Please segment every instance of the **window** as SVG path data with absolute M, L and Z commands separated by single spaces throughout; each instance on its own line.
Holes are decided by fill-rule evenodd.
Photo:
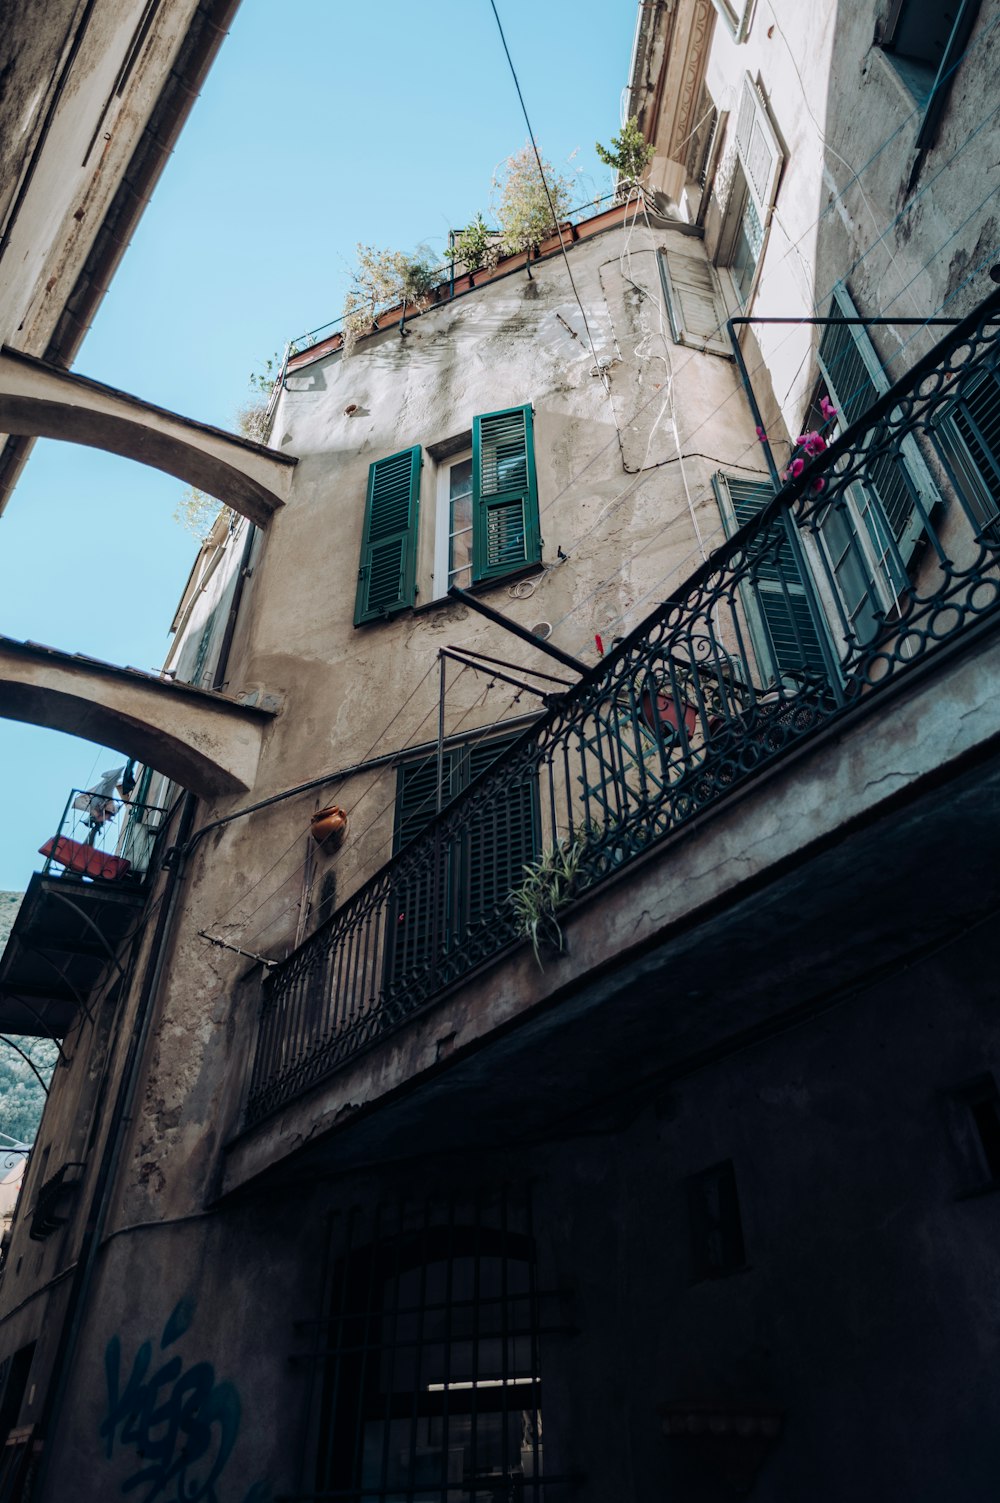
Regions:
M 713 0 L 713 5 L 737 44 L 745 41 L 750 29 L 755 0 Z
M 453 462 L 448 468 L 448 542 L 449 550 L 448 573 L 448 586 L 455 584 L 466 587 L 472 579 L 472 462 L 472 454 Z
M 438 490 L 436 511 L 433 594 L 443 597 L 452 583 L 467 588 L 541 562 L 541 550 L 531 407 L 524 406 L 474 417 L 471 434 L 429 448 L 437 464 Z M 417 538 L 422 452 L 419 444 L 370 465 L 354 621 L 356 626 L 385 619 L 415 604 L 417 593 Z
M 877 635 L 883 615 L 894 610 L 909 582 L 907 569 L 925 532 L 924 521 L 940 500 L 913 436 L 908 434 L 891 450 L 874 456 L 864 471 L 864 478 L 853 483 L 822 519 L 820 536 L 850 633 L 861 644 Z M 823 329 L 817 357 L 822 380 L 815 399 L 827 394 L 838 411 L 838 429 L 856 423 L 890 384 L 872 342 L 861 324 L 829 323 Z M 830 312 L 831 319 L 858 319 L 858 311 L 842 283 L 835 290 Z M 809 421 L 819 427 L 823 420 L 817 415 Z
M 751 297 L 764 244 L 765 236 L 776 195 L 783 159 L 783 154 L 762 93 L 748 72 L 744 77 L 735 130 L 737 162 L 720 244 L 719 264 L 727 265 L 742 306 L 746 307 Z
M 923 112 L 916 143 L 918 149 L 933 145 L 938 122 L 945 106 L 953 77 L 965 50 L 980 6 L 980 0 L 888 0 L 886 12 L 878 30 L 877 41 Z
M 993 542 L 1000 542 L 1000 373 L 993 369 L 976 374 L 965 382 L 962 394 L 955 403 L 947 408 L 935 426 L 938 446 L 958 493 L 978 531 Z
M 497 1499 L 541 1500 L 545 1497 L 539 1349 L 540 1321 L 533 1241 L 527 1231 L 527 1214 L 511 1192 L 470 1204 L 432 1205 L 419 1212 L 381 1208 L 375 1219 L 374 1240 L 342 1250 L 330 1278 L 318 1412 L 319 1443 L 314 1492 L 304 1496 L 369 1500 L 373 1503 L 493 1503 Z M 357 1215 L 349 1227 L 357 1235 Z
M 447 457 L 440 457 L 440 451 L 430 450 L 437 460 L 437 501 L 435 526 L 434 594 L 438 598 L 444 596 L 452 583 L 466 590 L 472 583 L 473 486 L 473 460 L 470 434 L 465 435 L 465 444 L 456 439 L 454 448 L 449 444 Z
M 474 814 L 463 831 L 444 846 L 436 870 L 424 862 L 412 873 L 403 872 L 397 877 L 393 895 L 394 925 L 387 951 L 388 991 L 410 991 L 420 987 L 436 962 L 498 919 L 510 892 L 520 884 L 523 867 L 535 857 L 537 846 L 537 798 L 534 778 L 527 775 L 508 792 L 499 807 L 490 807 Z M 423 831 L 436 813 L 438 769 L 436 754 L 403 765 L 398 772 L 394 843 L 396 854 Z M 491 765 L 513 742 L 505 738 L 470 743 L 446 749 L 443 761 L 442 805 L 450 801 Z
M 742 1270 L 746 1265 L 745 1248 L 734 1167 L 731 1159 L 690 1177 L 687 1181 L 693 1276 L 697 1280 L 721 1277 Z
M 812 582 L 804 579 L 785 529 L 785 520 L 779 519 L 759 540 L 750 559 L 750 576 L 741 586 L 741 596 L 763 686 L 780 681 L 785 677 L 824 676 L 825 663 L 810 599 Z M 751 520 L 773 497 L 772 485 L 720 473 L 713 476 L 713 485 L 728 536 Z
M 732 353 L 726 330 L 728 314 L 714 267 L 701 255 L 663 248 L 659 255 L 661 279 L 673 336 L 678 344 L 731 358 Z

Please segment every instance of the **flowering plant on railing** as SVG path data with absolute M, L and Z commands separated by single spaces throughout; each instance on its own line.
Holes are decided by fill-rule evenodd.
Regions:
M 825 452 L 828 446 L 826 439 L 819 430 L 811 430 L 796 437 L 788 466 L 781 476 L 782 480 L 789 481 L 795 479 L 803 473 L 808 460 L 816 458 Z M 821 414 L 826 422 L 830 422 L 837 417 L 837 410 L 824 395 L 820 402 Z M 761 443 L 766 445 L 770 443 L 767 431 L 759 424 L 755 429 L 756 436 Z M 825 488 L 825 479 L 821 476 L 816 476 L 812 482 L 813 494 L 818 494 Z

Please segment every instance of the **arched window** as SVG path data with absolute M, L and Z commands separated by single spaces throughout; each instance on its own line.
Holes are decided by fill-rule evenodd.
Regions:
M 393 1215 L 392 1229 L 377 1229 L 374 1240 L 344 1251 L 335 1261 L 330 1282 L 318 1401 L 320 1441 L 315 1487 L 317 1497 L 376 1503 L 502 1503 L 543 1498 L 541 1390 L 533 1242 L 514 1222 L 506 1197 L 490 1207 L 477 1206 L 471 1217 L 460 1216 L 455 1206 Z

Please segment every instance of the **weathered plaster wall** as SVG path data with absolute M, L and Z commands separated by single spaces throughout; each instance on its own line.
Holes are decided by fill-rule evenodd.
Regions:
M 783 1432 L 759 1475 L 752 1495 L 766 1503 L 807 1495 L 826 1503 L 900 1496 L 924 1503 L 951 1496 L 986 1503 L 1000 1457 L 991 1374 L 997 1361 L 1000 1324 L 993 1271 L 1000 1204 L 995 1193 L 961 1199 L 976 1178 L 947 1125 L 945 1093 L 997 1061 L 1000 1037 L 991 1009 L 989 936 L 981 932 L 950 953 L 912 965 L 792 1031 L 762 1040 L 643 1097 L 612 1078 L 605 1113 L 562 1142 L 527 1142 L 514 1154 L 399 1166 L 329 1185 L 302 1181 L 179 1226 L 123 1228 L 102 1252 L 99 1298 L 85 1326 L 73 1407 L 67 1415 L 51 1496 L 105 1501 L 120 1495 L 141 1464 L 142 1428 L 127 1440 L 105 1366 L 125 1385 L 144 1341 L 152 1346 L 139 1394 L 171 1414 L 187 1392 L 191 1420 L 212 1416 L 192 1478 L 221 1461 L 215 1486 L 219 1503 L 238 1503 L 309 1485 L 308 1351 L 320 1327 L 328 1214 L 437 1197 L 531 1177 L 540 1288 L 562 1291 L 548 1321 L 567 1328 L 542 1338 L 545 1471 L 577 1474 L 580 1503 L 668 1494 L 683 1503 L 719 1503 L 731 1493 L 660 1427 L 659 1406 L 707 1400 L 736 1412 L 768 1404 L 783 1415 Z M 727 1159 L 735 1164 L 747 1266 L 728 1278 L 698 1282 L 692 1270 L 686 1177 Z M 147 1444 L 144 1465 L 164 1467 L 178 1459 L 178 1442 L 160 1453 Z M 333 1255 L 345 1245 L 334 1220 Z
M 394 331 L 366 341 L 348 362 L 328 357 L 295 374 L 278 406 L 271 444 L 300 456 L 286 504 L 255 547 L 227 675 L 230 694 L 281 691 L 282 708 L 265 737 L 253 800 L 319 774 L 432 738 L 436 718 L 438 645 L 473 645 L 520 662 L 553 665 L 460 606 L 433 603 L 434 469 L 426 457 L 421 502 L 420 610 L 356 632 L 353 611 L 368 468 L 372 460 L 414 443 L 436 445 L 471 427 L 473 414 L 533 402 L 545 565 L 515 599 L 501 580 L 490 598 L 524 625 L 551 619 L 556 642 L 592 661 L 595 630 L 609 639 L 639 619 L 670 583 L 690 571 L 721 530 L 708 478 L 753 441 L 745 412 L 716 427 L 711 415 L 737 387 L 730 362 L 676 348 L 667 342 L 654 251 L 670 231 L 640 229 L 603 235 L 571 251 L 600 363 L 607 368 L 611 394 L 605 391 L 560 262 L 539 264 L 532 278 L 511 276 L 412 322 L 405 342 Z M 352 832 L 337 872 L 338 898 L 389 856 L 395 774 L 388 770 L 270 807 L 211 834 L 186 861 L 138 1097 L 126 1135 L 116 1199 L 107 1231 L 201 1215 L 221 1184 L 221 1143 L 238 1119 L 257 1006 L 257 974 L 245 959 L 205 944 L 201 929 L 273 955 L 293 944 L 305 895 L 308 814 L 332 792 L 351 810 Z M 215 663 L 242 553 L 243 529 L 204 553 L 185 598 L 170 662 L 181 679 Z M 62 1090 L 43 1125 L 53 1167 L 75 1154 L 83 1121 L 80 1064 L 101 1084 L 105 1122 L 85 1148 L 90 1167 L 78 1204 L 88 1204 L 118 1068 L 96 1042 L 75 1061 L 77 1085 Z M 72 1223 L 67 1240 L 24 1262 L 25 1227 L 16 1228 L 9 1296 L 25 1313 L 5 1333 L 16 1345 L 30 1338 L 44 1314 L 46 1281 L 70 1262 L 81 1228 Z M 472 731 L 529 708 L 511 692 L 455 672 L 446 729 Z M 128 1038 L 145 950 L 114 1019 L 119 1038 Z M 118 1303 L 113 1275 L 94 1299 L 103 1316 Z M 202 819 L 231 811 L 249 798 L 205 804 Z M 38 1350 L 39 1395 L 52 1353 Z M 315 869 L 313 899 L 318 898 L 330 862 Z
M 718 109 L 730 111 L 727 136 L 706 219 L 706 246 L 715 255 L 732 180 L 735 125 L 744 73 L 759 77 L 786 155 L 752 312 L 756 316 L 826 316 L 834 283 L 845 278 L 862 313 L 923 319 L 937 312 L 961 317 L 992 289 L 986 272 L 998 244 L 997 192 L 1000 182 L 995 86 L 1000 10 L 997 0 L 984 0 L 966 55 L 955 78 L 936 144 L 928 153 L 912 190 L 907 192 L 921 112 L 890 61 L 873 42 L 876 22 L 886 7 L 872 2 L 815 9 L 786 0 L 759 0 L 747 42 L 736 46 L 725 26 L 716 26 L 706 81 Z M 819 338 L 815 330 L 758 328 L 751 366 L 763 354 L 762 396 L 769 380 L 789 434 L 799 432 L 816 371 L 809 357 Z M 899 376 L 933 342 L 934 332 L 890 326 L 870 334 L 892 377 Z
M 300 455 L 289 502 L 273 520 L 248 580 L 228 674 L 232 691 L 281 688 L 282 708 L 265 739 L 254 797 L 434 737 L 437 708 L 437 650 L 443 644 L 474 646 L 520 662 L 552 663 L 450 601 L 356 631 L 352 623 L 368 467 L 373 460 L 414 443 L 433 446 L 469 429 L 474 414 L 532 401 L 545 566 L 528 598 L 512 598 L 502 580 L 490 594 L 491 601 L 527 627 L 544 618 L 556 623 L 552 640 L 592 661 L 594 631 L 609 639 L 639 619 L 673 582 L 691 570 L 722 530 L 709 475 L 753 441 L 748 416 L 739 408 L 719 427 L 711 415 L 737 384 L 731 362 L 668 345 L 663 336 L 660 288 L 648 231 L 610 233 L 573 249 L 574 269 L 600 358 L 610 362 L 611 397 L 598 378 L 558 261 L 493 284 L 412 322 L 407 340 L 392 331 L 365 342 L 348 361 L 330 356 L 294 374 L 278 406 L 271 441 Z M 307 880 L 308 817 L 330 794 L 323 789 L 226 826 L 201 844 L 188 866 L 161 1014 L 154 1037 L 147 1100 L 132 1150 L 147 1176 L 126 1191 L 130 1219 L 182 1213 L 203 1196 L 205 1140 L 233 1120 L 252 1031 L 253 994 L 233 985 L 247 963 L 196 938 L 200 928 L 268 956 L 284 954 L 296 938 Z M 335 871 L 338 902 L 391 855 L 395 771 L 359 775 L 332 791 L 350 812 L 351 832 L 340 855 L 316 858 L 312 896 L 318 902 L 325 873 Z M 445 730 L 471 732 L 531 707 L 510 688 L 454 671 Z M 427 455 L 421 485 L 420 605 L 431 605 L 435 483 L 433 461 Z M 651 458 L 649 471 L 623 467 L 622 451 Z

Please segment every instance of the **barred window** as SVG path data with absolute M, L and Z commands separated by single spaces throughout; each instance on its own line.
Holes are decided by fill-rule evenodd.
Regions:
M 469 1202 L 355 1211 L 339 1220 L 333 1236 L 340 1242 L 328 1287 L 328 1309 L 321 1324 L 318 1449 L 313 1497 L 382 1503 L 492 1503 L 557 1497 L 543 1471 L 540 1297 L 527 1202 L 506 1191 Z

